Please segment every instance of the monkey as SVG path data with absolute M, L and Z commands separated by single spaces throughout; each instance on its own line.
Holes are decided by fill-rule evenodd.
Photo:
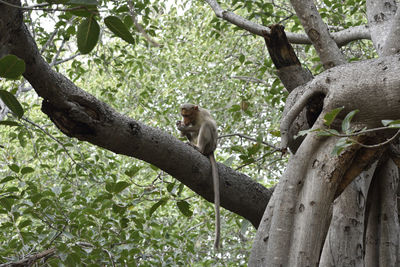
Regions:
M 219 176 L 216 162 L 214 154 L 217 144 L 217 139 L 218 135 L 217 130 L 217 125 L 208 110 L 202 108 L 197 105 L 185 103 L 179 108 L 184 121 L 178 121 L 176 124 L 178 129 L 184 137 L 185 136 L 189 140 L 189 144 L 195 148 L 204 155 L 208 157 L 211 164 L 213 181 L 214 197 L 215 219 L 215 239 L 214 246 L 215 250 L 219 250 L 220 242 L 220 203 L 219 180 Z

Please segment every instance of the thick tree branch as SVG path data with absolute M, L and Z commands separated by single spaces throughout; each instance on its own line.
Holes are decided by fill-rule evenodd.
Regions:
M 400 51 L 400 8 L 398 8 L 396 12 L 396 15 L 393 17 L 389 33 L 387 35 L 384 46 L 382 50 L 382 54 L 383 56 L 387 56 L 399 53 Z
M 0 50 L 4 47 L 8 48 L 11 52 L 24 60 L 26 64 L 26 69 L 24 76 L 31 84 L 37 93 L 44 98 L 42 109 L 63 133 L 71 137 L 75 137 L 82 141 L 86 141 L 119 154 L 130 156 L 146 161 L 160 168 L 180 181 L 209 201 L 213 201 L 211 166 L 208 158 L 204 156 L 194 149 L 167 133 L 134 120 L 117 112 L 107 105 L 81 89 L 64 76 L 52 70 L 48 63 L 42 58 L 34 41 L 23 23 L 21 10 L 16 8 L 0 4 Z M 218 164 L 220 178 L 221 206 L 248 219 L 253 225 L 257 227 L 271 195 L 270 191 L 243 174 L 237 172 L 221 164 Z M 13 0 L 12 4 L 20 4 L 19 1 Z
M 287 37 L 284 30 L 284 27 L 280 25 L 272 25 L 271 28 L 270 34 L 265 33 L 264 38 L 271 58 L 277 70 L 277 74 L 281 81 L 284 85 L 288 92 L 290 92 L 299 86 L 304 84 L 313 79 L 312 75 L 308 69 L 302 67 L 301 64 L 296 55 L 293 48 L 288 41 Z M 294 124 L 293 122 L 289 130 L 292 136 L 297 135 L 298 131 L 309 129 L 309 125 L 307 121 L 306 110 L 305 108 L 297 118 Z M 290 110 L 300 95 L 296 95 L 294 99 L 292 94 L 288 99 L 285 106 L 284 115 Z M 288 144 L 291 151 L 295 152 L 302 141 L 305 137 L 301 137 Z
M 323 22 L 321 17 L 315 5 L 313 0 L 291 0 L 291 3 L 296 12 L 296 13 L 308 36 L 312 42 L 323 64 L 326 69 L 342 64 L 346 63 L 345 57 L 343 55 L 337 45 L 333 39 L 330 35 L 327 25 Z
M 265 33 L 270 34 L 270 28 L 245 19 L 241 17 L 230 11 L 223 10 L 215 0 L 205 0 L 210 6 L 213 10 L 216 16 L 229 22 L 232 24 L 237 26 L 252 33 L 263 37 Z M 352 41 L 363 39 L 371 39 L 368 27 L 361 25 L 333 33 L 330 34 L 338 46 L 342 46 Z M 290 43 L 295 44 L 313 44 L 309 38 L 306 34 L 290 33 L 286 33 L 288 39 Z
M 370 28 L 371 36 L 374 45 L 376 50 L 379 55 L 383 55 L 383 50 L 389 29 L 391 26 L 391 20 L 395 14 L 397 8 L 395 0 L 389 0 L 385 1 L 377 0 L 367 0 L 366 3 L 368 23 Z

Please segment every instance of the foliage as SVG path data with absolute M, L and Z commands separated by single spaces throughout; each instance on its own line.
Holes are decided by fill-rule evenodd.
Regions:
M 22 112 L 14 100 L 16 94 L 25 111 L 23 119 L 17 120 L 12 113 L 1 126 L 0 213 L 0 263 L 18 259 L 25 255 L 56 246 L 60 258 L 50 258 L 47 262 L 50 266 L 105 265 L 113 261 L 118 265 L 137 266 L 206 266 L 219 265 L 236 266 L 245 265 L 254 231 L 247 221 L 222 209 L 222 252 L 217 254 L 211 251 L 213 235 L 213 206 L 155 167 L 131 158 L 126 158 L 62 135 L 40 111 L 40 101 L 33 91 L 22 94 L 23 82 L 15 80 L 4 83 L 0 96 L 11 111 L 21 119 Z M 70 10 L 53 12 L 39 11 L 28 12 L 26 19 L 46 60 L 54 63 L 54 68 L 68 77 L 78 85 L 114 107 L 119 111 L 150 125 L 177 135 L 174 122 L 180 118 L 176 107 L 183 102 L 195 102 L 211 110 L 218 122 L 220 135 L 233 135 L 219 139 L 217 159 L 230 167 L 239 169 L 267 186 L 273 185 L 282 172 L 285 159 L 262 141 L 277 146 L 279 135 L 279 121 L 285 97 L 282 86 L 273 73 L 274 69 L 262 39 L 254 37 L 218 19 L 202 1 L 179 1 L 175 4 L 163 1 L 134 1 L 134 11 L 149 37 L 160 43 L 162 47 L 152 47 L 146 38 L 136 30 L 127 3 L 123 1 L 45 1 Z M 226 1 L 238 14 L 267 25 L 292 17 L 284 22 L 288 30 L 295 32 L 302 28 L 285 2 L 237 1 Z M 321 11 L 335 9 L 335 16 L 325 16 L 332 26 L 345 27 L 361 23 L 362 3 L 342 3 L 338 6 L 337 1 L 322 1 L 320 5 Z M 301 59 L 315 74 L 321 69 L 314 50 L 308 46 L 296 48 Z M 357 42 L 344 52 L 355 57 L 373 57 L 367 52 L 360 56 L 360 51 L 368 51 L 369 43 Z M 18 79 L 23 70 L 15 70 L 11 76 L 3 74 L 0 60 L 0 76 Z M 54 29 L 45 25 L 54 18 Z M 61 58 L 71 58 L 64 63 L 56 64 Z M 246 139 L 243 135 L 254 137 L 256 142 Z M 348 20 L 340 19 L 350 11 Z M 78 51 L 86 56 L 74 57 Z

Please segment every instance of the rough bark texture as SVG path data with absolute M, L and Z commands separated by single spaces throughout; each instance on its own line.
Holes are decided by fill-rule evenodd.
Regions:
M 314 266 L 322 262 L 329 263 L 329 253 L 322 254 L 323 258 L 315 251 L 321 251 L 330 222 L 330 208 L 336 195 L 365 168 L 369 166 L 380 156 L 381 150 L 368 150 L 358 153 L 359 147 L 351 147 L 338 157 L 332 156 L 331 152 L 337 139 L 333 137 L 325 139 L 310 133 L 290 160 L 284 175 L 281 179 L 267 208 L 258 231 L 251 255 L 250 266 Z M 311 97 L 320 94 L 325 95 L 323 110 L 313 129 L 323 127 L 323 116 L 335 108 L 344 106 L 341 118 L 349 112 L 355 109 L 361 110 L 353 119 L 355 125 L 361 128 L 366 127 L 371 128 L 380 126 L 383 119 L 397 119 L 400 113 L 399 103 L 400 95 L 398 88 L 400 88 L 400 55 L 343 65 L 327 70 L 305 85 L 295 89 L 291 94 L 298 94 L 297 91 L 304 92 L 283 119 L 281 127 L 282 139 L 285 145 L 286 134 L 290 138 L 289 128 L 299 113 L 304 108 Z M 340 234 L 339 221 L 334 217 L 331 233 Z M 345 212 L 356 212 L 355 208 L 346 211 L 344 204 L 337 207 L 336 216 Z M 357 243 L 361 240 L 348 238 L 345 242 L 356 245 L 354 251 L 363 250 Z M 359 258 L 343 258 L 342 262 L 355 262 L 362 260 L 363 255 L 359 253 Z M 362 187 L 354 182 L 355 192 L 366 191 L 368 187 Z M 352 199 L 358 199 L 356 193 L 349 192 L 347 198 Z M 397 246 L 383 258 L 392 257 Z M 363 227 L 359 227 L 350 229 L 355 233 Z M 393 231 L 398 232 L 398 227 L 393 223 Z M 355 221 L 363 219 L 360 214 Z M 394 197 L 396 193 L 390 192 L 390 196 Z M 375 142 L 381 141 L 377 137 Z M 356 216 L 351 213 L 347 216 Z M 380 101 L 370 101 L 375 99 Z M 341 185 L 342 180 L 345 184 Z
M 366 0 L 367 10 L 368 25 L 370 26 L 371 38 L 378 54 L 382 54 L 385 41 L 387 40 L 387 35 L 391 25 L 391 20 L 395 13 L 397 9 L 396 2 L 393 0 L 388 0 L 384 1 L 378 0 Z
M 337 140 L 333 138 L 322 138 L 313 133 L 307 136 L 295 154 L 290 159 L 286 170 L 278 185 L 262 219 L 252 250 L 249 266 L 315 266 L 319 260 L 319 254 L 314 251 L 321 251 L 329 223 L 330 208 L 339 179 L 350 163 L 356 151 L 351 149 L 339 157 L 334 156 L 325 150 L 331 151 Z M 314 126 L 319 128 L 322 124 L 322 120 L 318 120 Z
M 330 111 L 339 107 L 345 107 L 340 113 L 342 117 L 353 110 L 359 109 L 359 113 L 354 117 L 354 122 L 358 122 L 369 128 L 381 126 L 381 120 L 386 119 L 397 119 L 400 112 L 400 106 L 398 102 L 400 98 L 400 91 L 396 89 L 400 88 L 400 82 L 398 75 L 400 72 L 400 55 L 390 57 L 386 57 L 344 65 L 325 71 L 312 81 L 306 85 L 307 91 L 300 87 L 295 90 L 301 90 L 306 91 L 291 109 L 281 122 L 281 133 L 284 146 L 291 137 L 287 134 L 290 126 L 299 113 L 305 106 L 309 99 L 316 95 L 321 94 L 325 94 L 324 106 L 324 110 Z M 381 101 L 371 101 L 371 99 L 378 99 Z
M 399 173 L 398 168 L 391 159 L 385 159 L 381 164 L 375 173 L 369 194 L 368 213 L 366 231 L 365 266 L 399 266 L 400 262 L 400 252 L 399 248 L 400 244 L 399 221 L 397 211 L 397 202 L 396 195 L 399 184 Z
M 213 10 L 216 16 L 229 22 L 236 26 L 252 33 L 256 35 L 263 36 L 266 34 L 264 33 L 270 34 L 270 30 L 268 27 L 255 23 L 244 18 L 232 12 L 227 10 L 223 10 L 215 0 L 205 0 L 210 6 Z M 350 28 L 337 32 L 330 34 L 338 46 L 342 46 L 354 40 L 367 39 L 371 38 L 369 30 L 366 25 L 362 25 Z M 312 44 L 312 40 L 306 34 L 292 33 L 287 33 L 288 40 L 294 44 Z
M 364 253 L 365 249 L 363 235 L 365 226 L 364 219 L 368 190 L 372 177 L 376 167 L 376 162 L 370 168 L 355 179 L 353 183 L 349 186 L 333 204 L 333 215 L 329 230 L 325 242 L 321 256 L 320 266 L 364 266 Z
M 339 49 L 338 46 L 331 36 L 328 30 L 327 25 L 323 22 L 321 17 L 317 10 L 313 0 L 291 0 L 292 5 L 309 38 L 313 44 L 317 52 L 321 59 L 321 61 L 326 69 L 345 63 L 346 61 Z
M 313 79 L 313 76 L 309 70 L 301 66 L 300 62 L 295 53 L 293 48 L 288 41 L 287 37 L 284 30 L 284 27 L 280 25 L 270 25 L 271 32 L 264 32 L 264 39 L 268 49 L 269 53 L 274 64 L 277 69 L 277 74 L 287 91 L 290 93 L 296 88 L 308 82 Z M 310 128 L 315 120 L 313 120 L 310 124 L 307 118 L 311 111 L 311 104 L 315 104 L 322 107 L 322 101 L 313 102 L 304 109 L 291 125 L 289 131 L 291 136 L 295 136 L 299 131 L 305 130 Z M 283 117 L 289 111 L 301 94 L 296 94 L 290 96 L 287 100 L 283 114 Z M 292 152 L 295 152 L 305 137 L 299 137 L 288 144 L 288 146 Z M 321 112 L 318 109 L 318 114 Z
M 169 173 L 197 193 L 209 201 L 213 202 L 211 167 L 209 160 L 200 153 L 171 135 L 120 114 L 107 105 L 76 86 L 67 78 L 51 69 L 49 65 L 40 55 L 36 45 L 26 27 L 22 22 L 22 11 L 0 3 L 0 46 L 2 51 L 8 51 L 23 59 L 26 64 L 26 70 L 24 76 L 43 99 L 42 109 L 63 133 L 71 137 L 75 137 L 107 149 L 116 153 L 134 157 L 150 163 Z M 257 227 L 271 195 L 270 191 L 250 178 L 223 165 L 218 163 L 220 178 L 221 206 L 244 217 Z M 13 1 L 15 5 L 20 1 Z

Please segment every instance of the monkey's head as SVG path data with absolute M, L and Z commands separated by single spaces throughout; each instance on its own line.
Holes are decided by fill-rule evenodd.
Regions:
M 187 126 L 191 124 L 194 124 L 196 119 L 199 108 L 197 105 L 185 103 L 185 104 L 182 105 L 180 109 L 181 109 L 181 114 L 183 118 L 183 122 L 185 126 Z

